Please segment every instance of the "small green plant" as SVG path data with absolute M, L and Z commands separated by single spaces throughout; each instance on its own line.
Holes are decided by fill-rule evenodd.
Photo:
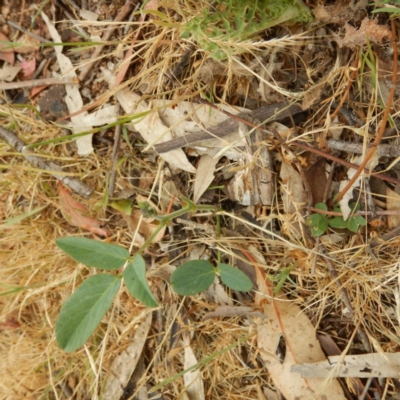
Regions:
M 211 55 L 214 59 L 221 60 L 232 54 L 235 42 L 248 39 L 253 36 L 264 30 L 289 21 L 293 23 L 298 22 L 302 22 L 307 23 L 312 21 L 312 14 L 302 0 L 217 0 L 212 2 L 212 7 L 204 7 L 201 14 L 194 17 L 185 24 L 182 37 L 187 38 L 191 36 L 205 50 L 210 51 Z
M 375 7 L 377 7 L 382 6 L 386 4 L 390 5 L 388 7 L 376 8 L 376 9 L 371 12 L 373 13 L 386 12 L 392 15 L 390 16 L 392 17 L 396 17 L 400 15 L 400 8 L 395 7 L 400 5 L 400 0 L 379 0 L 374 3 Z
M 116 271 L 123 268 L 122 272 L 109 274 L 105 273 L 93 275 L 87 278 L 69 298 L 63 306 L 56 322 L 56 339 L 59 346 L 67 352 L 71 352 L 79 348 L 87 341 L 99 324 L 105 313 L 109 310 L 123 280 L 129 293 L 148 307 L 158 307 L 157 302 L 149 287 L 146 277 L 146 265 L 141 253 L 152 241 L 157 234 L 170 220 L 186 213 L 202 210 L 211 210 L 216 211 L 214 206 L 197 206 L 189 200 L 185 199 L 186 206 L 179 210 L 166 216 L 159 216 L 146 204 L 140 205 L 146 216 L 151 215 L 160 221 L 158 227 L 134 256 L 130 256 L 128 250 L 120 246 L 80 237 L 69 237 L 61 238 L 56 241 L 57 246 L 76 261 L 95 268 L 108 271 Z M 216 269 L 210 262 L 203 260 L 194 260 L 185 263 L 178 267 L 171 276 L 171 284 L 176 293 L 183 295 L 191 295 L 202 292 L 212 284 L 216 275 L 219 274 L 221 281 L 231 289 L 241 291 L 249 291 L 253 287 L 250 279 L 241 271 L 227 264 L 218 263 Z
M 312 235 L 316 237 L 324 234 L 329 226 L 333 228 L 340 229 L 348 229 L 353 232 L 357 232 L 359 226 L 366 226 L 366 220 L 362 216 L 356 215 L 352 215 L 345 221 L 342 216 L 338 216 L 334 217 L 324 214 L 320 213 L 314 213 L 309 216 L 307 220 L 307 224 L 311 227 L 311 231 Z M 327 206 L 323 203 L 319 203 L 315 205 L 315 209 L 316 208 L 323 211 L 328 211 Z M 354 213 L 360 210 L 360 206 L 357 202 L 350 205 L 353 213 Z M 338 205 L 334 210 L 336 213 L 341 211 Z
M 276 287 L 274 288 L 273 295 L 276 296 L 279 292 L 287 280 L 294 284 L 295 284 L 291 278 L 290 277 L 291 272 L 296 268 L 296 264 L 293 264 L 289 266 L 284 268 L 274 275 L 268 275 L 268 279 L 269 278 L 271 282 L 275 282 L 276 283 Z

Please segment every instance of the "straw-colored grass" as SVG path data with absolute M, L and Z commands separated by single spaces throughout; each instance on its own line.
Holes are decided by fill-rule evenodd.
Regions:
M 320 332 L 330 334 L 342 351 L 346 349 L 353 354 L 366 352 L 358 339 L 349 342 L 357 326 L 365 331 L 374 351 L 398 352 L 400 347 L 398 305 L 399 241 L 395 239 L 368 252 L 368 244 L 372 236 L 379 236 L 383 231 L 370 226 L 336 244 L 327 241 L 325 257 L 302 236 L 294 237 L 289 227 L 305 218 L 299 213 L 288 217 L 283 210 L 279 186 L 272 210 L 282 227 L 282 238 L 267 236 L 264 229 L 228 211 L 223 214 L 224 234 L 217 242 L 205 232 L 177 230 L 162 243 L 164 251 L 155 246 L 148 256 L 150 285 L 161 307 L 153 312 L 153 320 L 142 358 L 143 374 L 129 396 L 145 386 L 150 389 L 171 376 L 173 381 L 157 390 L 167 399 L 185 399 L 183 378 L 175 375 L 182 371 L 184 346 L 181 337 L 187 334 L 198 362 L 208 359 L 200 368 L 207 399 L 245 399 L 264 398 L 263 392 L 275 389 L 257 349 L 255 325 L 247 317 L 203 318 L 219 304 L 235 304 L 233 293 L 212 291 L 184 299 L 173 293 L 168 281 L 172 265 L 177 265 L 200 245 L 209 256 L 215 246 L 234 261 L 249 261 L 239 251 L 253 244 L 265 258 L 264 271 L 272 277 L 285 267 L 297 265 L 283 287 L 289 298 L 301 306 Z M 49 174 L 31 167 L 21 156 L 0 140 L 0 224 L 37 208 L 45 206 L 41 211 L 6 228 L 0 226 L 0 399 L 100 399 L 113 361 L 131 342 L 137 327 L 149 311 L 122 289 L 113 306 L 85 347 L 71 354 L 64 353 L 56 344 L 54 330 L 55 322 L 62 306 L 77 286 L 96 271 L 73 261 L 55 246 L 55 239 L 66 236 L 90 236 L 87 232 L 69 225 L 60 212 L 56 180 Z M 229 101 L 239 93 L 241 103 L 255 96 L 257 84 L 275 99 L 302 100 L 318 87 L 329 87 L 338 99 L 349 81 L 354 54 L 344 52 L 337 55 L 329 66 L 311 67 L 305 49 L 308 45 L 316 56 L 328 39 L 312 31 L 278 30 L 281 36 L 268 41 L 248 39 L 229 44 L 244 56 L 225 60 L 223 72 L 218 72 L 218 64 L 207 59 L 207 53 L 200 48 L 195 49 L 188 69 L 180 80 L 168 87 L 165 76 L 187 49 L 188 43 L 180 38 L 181 28 L 173 19 L 182 2 L 165 0 L 163 11 L 171 22 L 163 27 L 155 16 L 142 24 L 143 35 L 134 45 L 135 74 L 121 85 L 142 93 L 145 100 L 160 99 L 189 100 L 200 94 L 216 101 Z M 107 181 L 111 163 L 109 151 L 80 158 L 75 153 L 74 144 L 62 142 L 40 147 L 38 151 L 65 166 L 95 190 L 91 199 L 79 199 L 93 217 L 103 220 L 112 233 L 108 241 L 128 248 L 134 244 L 134 233 L 119 214 L 106 203 Z M 120 166 L 116 182 L 117 192 L 134 188 L 129 177 L 131 166 L 145 171 L 146 182 L 140 187 L 141 194 L 153 193 L 153 200 L 165 208 L 169 200 L 158 196 L 169 172 L 154 155 L 143 154 L 123 145 L 118 158 L 128 157 Z M 61 127 L 40 120 L 28 109 L 19 108 L 7 103 L 0 107 L 0 123 L 16 132 L 22 140 L 30 144 L 61 137 Z M 268 58 L 283 53 L 294 62 L 303 79 L 319 81 L 308 90 L 303 87 L 290 87 L 271 78 L 277 61 Z M 310 144 L 317 138 L 325 138 L 333 121 L 328 118 L 329 108 L 322 104 L 313 117 L 304 123 L 297 139 Z M 350 319 L 340 291 L 330 273 L 327 258 L 332 262 L 354 309 L 354 318 Z M 366 107 L 377 108 L 366 78 L 361 89 Z M 182 195 L 190 196 L 192 177 L 182 176 Z M 248 227 L 249 237 L 240 237 L 232 226 L 233 222 Z M 186 2 L 185 15 L 196 10 L 196 2 Z M 245 294 L 241 300 L 243 305 L 253 305 L 252 296 Z M 212 217 L 194 222 L 216 226 Z M 390 394 L 397 391 L 389 379 L 386 389 Z M 211 64 L 213 69 L 207 79 L 202 78 Z M 113 48 L 104 57 L 113 59 Z M 130 37 L 121 40 L 128 46 Z

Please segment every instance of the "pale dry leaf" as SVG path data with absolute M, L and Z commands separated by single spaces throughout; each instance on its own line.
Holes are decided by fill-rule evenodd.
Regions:
M 153 101 L 153 108 L 158 110 L 159 116 L 163 125 L 161 130 L 155 136 L 154 132 L 149 138 L 153 141 L 148 141 L 149 145 L 144 150 L 148 150 L 152 145 L 161 143 L 169 140 L 175 137 L 181 137 L 191 133 L 199 132 L 209 128 L 227 120 L 229 117 L 222 112 L 203 104 L 196 104 L 192 102 L 184 101 L 177 104 L 173 101 L 168 101 L 160 100 L 158 101 Z M 199 141 L 189 147 L 196 148 L 197 154 L 206 154 L 213 156 L 219 154 L 231 159 L 237 160 L 240 156 L 241 152 L 233 148 L 241 143 L 242 139 L 238 131 L 221 138 L 210 139 L 203 141 Z M 140 96 L 127 90 L 122 90 L 117 93 L 117 98 L 126 113 L 141 113 L 150 109 L 142 102 Z M 233 114 L 237 114 L 248 110 L 243 108 L 226 105 L 220 105 L 221 110 L 227 111 Z M 146 122 L 146 118 L 142 118 L 137 121 L 133 119 L 132 124 L 141 134 L 141 121 Z M 111 86 L 114 77 L 104 69 L 104 73 Z M 182 154 L 178 153 L 169 152 L 159 155 L 165 159 L 164 154 Z
M 368 41 L 375 43 L 381 43 L 383 39 L 391 39 L 392 35 L 391 31 L 387 25 L 379 25 L 377 19 L 369 19 L 367 16 L 362 22 L 360 27 L 361 28 L 357 29 L 345 22 L 345 34 L 344 38 L 338 38 L 336 39 L 340 47 L 345 47 L 354 48 L 366 45 Z
M 299 173 L 287 162 L 283 161 L 281 166 L 280 175 L 284 189 L 282 195 L 283 205 L 285 213 L 293 213 L 297 211 L 301 211 L 305 209 L 307 198 L 300 173 Z
M 206 154 L 200 157 L 199 162 L 197 166 L 197 172 L 196 177 L 194 183 L 194 187 L 193 202 L 197 203 L 198 201 L 214 179 L 215 166 L 216 166 L 220 158 L 214 158 Z
M 400 195 L 394 191 L 388 188 L 386 188 L 386 206 L 388 211 L 400 211 Z M 392 229 L 399 225 L 400 223 L 400 215 L 388 215 L 387 219 L 388 223 L 388 227 Z
M 307 202 L 307 198 L 300 173 L 299 173 L 288 163 L 283 160 L 281 165 L 280 176 L 282 182 L 280 186 L 284 211 L 285 213 L 283 223 L 283 227 L 284 231 L 289 231 L 296 237 L 301 237 L 302 233 L 300 222 L 296 221 L 297 217 L 296 214 L 303 215 L 305 211 Z
M 82 116 L 81 121 L 82 124 L 90 126 L 98 126 L 105 125 L 113 123 L 117 121 L 116 110 L 115 105 L 105 104 L 102 108 L 91 113 L 86 115 Z
M 343 220 L 346 221 L 350 215 L 352 211 L 349 205 L 349 201 L 353 199 L 354 194 L 353 191 L 360 186 L 362 179 L 367 176 L 363 171 L 355 181 L 339 202 L 340 208 L 343 215 Z M 345 188 L 347 184 L 353 177 L 357 171 L 356 169 L 349 169 L 347 173 L 348 179 L 341 181 L 339 188 L 339 193 Z M 378 163 L 378 158 L 375 154 L 368 162 L 366 166 L 369 170 L 373 170 Z M 364 157 L 365 156 L 360 156 L 351 162 L 354 164 L 360 165 Z
M 202 293 L 205 297 L 207 302 L 217 304 L 221 304 L 231 306 L 233 305 L 233 301 L 231 297 L 227 292 L 225 287 L 221 284 L 220 279 L 216 276 L 212 285 Z
M 204 385 L 200 369 L 194 369 L 189 371 L 184 374 L 184 382 L 187 394 L 190 400 L 205 400 Z M 183 335 L 184 355 L 184 368 L 185 370 L 197 364 L 197 359 L 191 346 L 190 345 L 190 336 L 188 332 Z
M 131 342 L 112 363 L 106 383 L 104 392 L 102 396 L 103 400 L 112 400 L 119 399 L 123 395 L 124 389 L 128 384 L 131 376 L 135 369 L 139 360 L 148 336 L 152 320 L 152 314 L 148 313 L 145 318 L 137 328 Z
M 394 378 L 398 379 L 400 375 L 400 353 L 372 353 L 368 354 L 340 356 L 330 356 L 327 360 L 319 362 L 298 364 L 293 366 L 291 370 L 295 373 L 299 373 L 306 379 L 312 378 L 323 379 L 330 375 L 337 377 L 368 378 L 378 377 L 381 378 Z
M 323 87 L 323 86 L 318 85 L 318 86 L 313 87 L 308 90 L 305 92 L 301 106 L 303 110 L 307 110 L 309 109 L 320 99 Z
M 94 22 L 98 20 L 99 16 L 99 14 L 93 12 L 86 9 L 79 8 L 79 16 L 84 20 L 90 21 Z
M 116 95 L 116 97 L 126 114 L 138 114 L 148 112 L 148 114 L 131 122 L 135 128 L 149 144 L 171 140 L 173 138 L 170 130 L 162 121 L 157 111 L 153 111 L 153 107 L 140 100 L 140 97 L 126 89 L 119 91 Z M 172 168 L 184 170 L 191 173 L 195 173 L 196 169 L 190 163 L 182 149 L 177 149 L 160 155 Z
M 60 195 L 60 209 L 66 221 L 71 225 L 85 229 L 96 235 L 99 235 L 105 237 L 109 237 L 109 231 L 101 227 L 102 223 L 100 220 L 94 219 L 88 216 L 87 211 L 83 205 L 77 201 L 72 197 L 67 189 L 58 181 L 58 187 Z
M 78 85 L 70 84 L 66 84 L 65 89 L 67 94 L 65 100 L 70 114 L 80 111 L 83 107 L 83 101 L 79 91 Z M 60 46 L 55 46 L 54 48 L 59 66 L 63 77 L 68 78 L 78 79 L 70 59 L 62 53 L 64 47 Z M 80 137 L 76 140 L 79 155 L 87 155 L 93 153 L 92 134 L 88 134 Z M 87 113 L 86 111 L 71 117 L 72 129 L 75 134 L 91 130 L 93 126 L 87 125 L 82 121 Z M 57 43 L 62 43 L 61 37 L 54 26 L 50 21 L 46 14 L 42 12 L 41 15 L 47 26 L 53 41 Z
M 2 67 L 0 69 L 0 80 L 3 80 L 9 82 L 13 81 L 17 75 L 21 70 L 21 66 L 12 66 L 7 63 L 4 63 Z
M 257 324 L 257 341 L 261 356 L 276 387 L 287 400 L 304 400 L 308 399 L 341 400 L 345 399 L 342 388 L 337 380 L 305 379 L 300 374 L 290 371 L 293 365 L 301 363 L 322 361 L 326 359 L 317 339 L 315 329 L 311 322 L 301 308 L 281 293 L 274 297 L 273 288 L 260 268 L 256 268 L 258 289 L 255 299 L 256 304 L 268 318 L 268 322 L 262 321 Z M 286 347 L 285 355 L 282 361 L 277 354 L 277 350 L 283 336 Z

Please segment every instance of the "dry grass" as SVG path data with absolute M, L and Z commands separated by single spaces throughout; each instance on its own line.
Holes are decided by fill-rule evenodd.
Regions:
M 244 238 L 230 230 L 218 241 L 201 231 L 178 235 L 168 243 L 168 250 L 147 259 L 151 264 L 149 275 L 151 287 L 160 303 L 160 309 L 154 311 L 153 321 L 142 359 L 144 373 L 135 389 L 146 385 L 150 388 L 181 371 L 184 366 L 182 341 L 172 339 L 176 328 L 182 336 L 190 334 L 192 348 L 198 361 L 208 359 L 201 368 L 207 399 L 238 399 L 263 398 L 263 390 L 275 388 L 260 358 L 255 337 L 255 328 L 247 317 L 203 319 L 219 303 L 235 304 L 232 292 L 211 291 L 183 300 L 173 293 L 167 281 L 171 268 L 201 245 L 208 254 L 216 247 L 233 260 L 248 261 L 239 251 L 253 244 L 268 262 L 262 268 L 272 276 L 295 262 L 296 266 L 284 288 L 290 299 L 302 307 L 320 332 L 330 334 L 341 349 L 354 353 L 365 352 L 358 339 L 349 340 L 358 326 L 364 329 L 375 352 L 398 352 L 399 348 L 398 273 L 399 245 L 396 239 L 368 252 L 370 237 L 382 232 L 370 226 L 338 243 L 326 242 L 326 257 L 303 236 L 294 237 L 288 227 L 305 219 L 300 212 L 289 217 L 282 209 L 281 193 L 277 192 L 273 212 L 282 227 L 283 237 L 267 237 L 269 231 L 229 212 L 223 213 L 223 220 L 228 226 L 234 221 L 252 231 L 252 235 Z M 96 399 L 102 391 L 112 362 L 131 342 L 137 327 L 148 311 L 122 289 L 115 303 L 85 347 L 71 354 L 66 354 L 55 344 L 54 325 L 62 305 L 83 279 L 96 271 L 75 263 L 54 245 L 58 237 L 89 235 L 67 223 L 60 212 L 56 182 L 49 174 L 33 168 L 4 142 L 0 142 L 0 215 L 3 222 L 42 206 L 47 206 L 36 214 L 0 231 L 0 324 L 1 330 L 0 399 Z M 354 54 L 344 52 L 336 54 L 329 66 L 322 65 L 319 71 L 305 59 L 307 46 L 322 47 L 326 38 L 314 32 L 291 32 L 270 41 L 248 41 L 231 45 L 246 54 L 239 60 L 228 60 L 222 71 L 201 49 L 196 49 L 186 75 L 171 87 L 166 84 L 165 76 L 186 50 L 188 44 L 181 40 L 179 26 L 158 26 L 153 20 L 142 24 L 143 36 L 134 47 L 135 74 L 121 85 L 143 93 L 145 99 L 173 99 L 179 102 L 202 94 L 219 101 L 228 102 L 238 96 L 240 104 L 255 97 L 256 82 L 271 98 L 302 101 L 319 87 L 330 87 L 338 99 L 348 85 Z M 96 152 L 85 158 L 78 158 L 70 144 L 62 143 L 43 146 L 40 151 L 68 168 L 94 189 L 94 195 L 88 200 L 79 199 L 95 217 L 104 220 L 113 233 L 108 241 L 129 247 L 134 243 L 134 234 L 117 212 L 107 207 L 107 179 L 111 164 L 110 151 Z M 120 152 L 120 158 L 130 157 L 121 163 L 117 179 L 117 190 L 132 189 L 128 171 L 134 167 L 143 171 L 140 190 L 159 204 L 164 212 L 167 203 L 160 188 L 166 185 L 164 166 L 152 155 L 142 154 L 136 148 L 132 153 L 126 145 Z M 16 131 L 24 142 L 34 143 L 60 137 L 61 127 L 38 119 L 32 112 L 7 104 L 0 107 L 0 123 Z M 276 66 L 267 58 L 283 52 L 309 79 L 319 81 L 307 90 L 287 87 L 271 78 Z M 296 140 L 311 144 L 317 139 L 325 138 L 332 122 L 328 117 L 326 105 L 321 105 L 304 125 Z M 186 398 L 183 378 L 178 376 L 159 390 L 166 399 Z M 325 257 L 331 260 L 356 314 L 350 320 L 340 290 L 332 276 Z M 378 107 L 370 93 L 363 85 L 360 90 L 370 110 Z M 167 15 L 172 20 L 180 2 L 164 1 Z M 243 294 L 242 305 L 252 305 L 252 296 Z M 190 195 L 190 177 L 185 177 L 186 188 L 181 194 Z M 389 379 L 386 389 L 390 394 L 398 391 Z M 188 1 L 187 13 L 193 12 L 197 3 Z M 206 222 L 215 229 L 215 221 L 210 217 Z M 172 248 L 180 249 L 168 258 Z M 130 36 L 123 40 L 128 45 Z

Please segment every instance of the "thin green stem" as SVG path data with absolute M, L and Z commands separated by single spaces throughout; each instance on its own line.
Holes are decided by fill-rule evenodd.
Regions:
M 190 212 L 203 211 L 217 211 L 217 208 L 215 206 L 207 205 L 196 205 L 189 200 L 187 206 L 179 210 L 173 212 L 167 215 L 154 217 L 159 220 L 160 224 L 139 249 L 137 253 L 140 254 L 150 245 L 153 240 L 163 227 L 167 225 L 169 221 Z
M 141 254 L 151 243 L 156 236 L 167 223 L 167 221 L 163 219 L 154 231 L 148 238 L 145 242 L 139 249 L 137 252 L 137 254 Z

